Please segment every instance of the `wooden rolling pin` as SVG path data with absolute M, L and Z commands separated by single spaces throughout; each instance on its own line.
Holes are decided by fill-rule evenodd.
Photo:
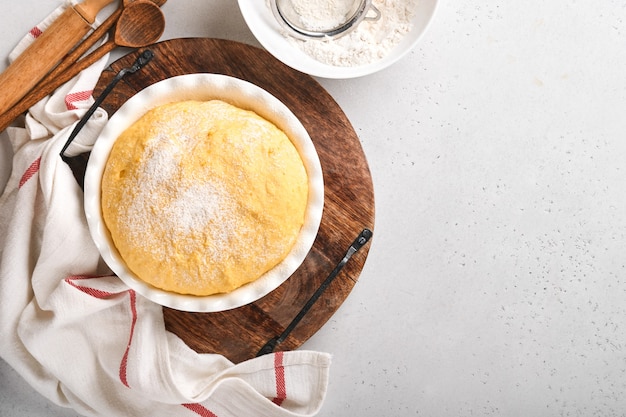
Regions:
M 61 60 L 89 31 L 99 11 L 114 0 L 85 0 L 84 2 L 68 8 L 22 53 L 16 59 L 0 76 L 0 114 L 4 113 L 13 106 L 22 98 L 53 68 L 58 64 Z

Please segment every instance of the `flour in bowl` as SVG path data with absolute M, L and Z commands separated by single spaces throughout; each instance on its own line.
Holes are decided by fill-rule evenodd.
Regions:
M 291 43 L 311 57 L 327 65 L 349 67 L 369 64 L 377 61 L 388 55 L 413 28 L 412 19 L 417 7 L 419 0 L 373 0 L 372 4 L 380 11 L 382 17 L 377 21 L 362 21 L 356 29 L 340 38 L 321 40 L 314 39 L 302 40 L 290 37 L 286 35 Z M 299 5 L 299 10 L 304 14 L 300 17 L 304 21 L 315 21 L 320 26 L 332 26 L 334 17 L 328 17 L 328 11 L 341 9 L 346 0 L 292 0 Z M 328 18 L 327 22 L 319 21 Z
M 315 1 L 307 0 L 291 0 L 291 4 L 299 19 L 299 25 L 309 30 L 329 30 L 339 26 L 345 22 L 350 17 L 350 13 L 353 8 L 354 0 L 319 0 Z

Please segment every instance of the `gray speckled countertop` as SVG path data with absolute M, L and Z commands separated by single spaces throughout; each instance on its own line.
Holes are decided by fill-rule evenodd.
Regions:
M 372 172 L 376 195 L 376 232 L 365 268 L 355 289 L 340 310 L 304 347 L 333 353 L 330 388 L 320 416 L 617 416 L 626 413 L 626 302 L 626 140 L 626 21 L 626 3 L 617 1 L 562 1 L 490 2 L 485 1 L 441 2 L 436 18 L 419 45 L 400 62 L 376 74 L 352 80 L 319 80 L 345 111 L 361 139 Z M 164 38 L 203 36 L 233 39 L 257 45 L 234 1 L 171 0 L 163 7 L 168 24 Z M 5 363 L 0 360 L 0 416 L 76 416 L 74 412 L 53 406 L 35 392 Z M 1 55 L 5 57 L 25 31 L 56 7 L 58 0 L 24 0 L 6 5 L 0 17 Z M 7 153 L 5 139 L 0 147 L 5 162 Z

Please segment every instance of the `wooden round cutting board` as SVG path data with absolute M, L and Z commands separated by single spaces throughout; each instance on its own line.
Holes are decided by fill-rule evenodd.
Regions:
M 232 41 L 202 38 L 188 38 L 164 41 L 149 47 L 156 56 L 145 68 L 124 78 L 101 105 L 111 116 L 131 95 L 156 82 L 173 76 L 191 73 L 214 73 L 228 75 L 249 81 L 277 97 L 300 119 L 313 141 L 320 158 L 325 182 L 325 199 L 323 215 L 318 235 L 310 252 L 299 269 L 280 287 L 258 301 L 242 307 L 219 313 L 191 313 L 163 308 L 166 328 L 178 336 L 197 352 L 222 354 L 236 363 L 253 357 L 267 341 L 281 333 L 341 259 L 351 243 L 364 228 L 374 229 L 374 200 L 373 187 L 368 165 L 357 135 L 340 107 L 326 91 L 311 77 L 286 66 L 262 49 Z M 353 256 L 346 266 L 285 341 L 277 346 L 277 350 L 288 350 L 297 348 L 315 333 L 339 308 L 355 285 L 365 262 L 369 248 L 369 243 Z M 97 97 L 120 69 L 131 66 L 142 49 L 121 58 L 104 71 L 94 92 Z

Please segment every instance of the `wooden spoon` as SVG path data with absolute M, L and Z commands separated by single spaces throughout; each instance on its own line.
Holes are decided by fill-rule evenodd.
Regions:
M 124 7 L 136 1 L 137 0 L 124 0 L 122 5 L 119 7 L 82 42 L 64 58 L 62 62 L 43 79 L 41 81 L 32 91 L 36 91 L 59 76 L 73 64 L 77 62 L 87 51 L 90 48 L 100 39 L 116 24 L 122 13 Z M 165 0 L 150 0 L 155 4 L 160 7 L 167 2 Z
M 113 49 L 118 46 L 133 48 L 137 48 L 145 46 L 155 42 L 160 38 L 164 31 L 165 25 L 165 19 L 163 14 L 159 7 L 155 2 L 148 0 L 134 0 L 127 4 L 122 10 L 116 25 L 114 33 L 111 39 L 87 56 L 79 60 L 67 71 L 56 79 L 54 83 L 60 85 L 68 81 L 81 71 L 88 67 Z
M 167 0 L 150 0 L 158 6 L 160 7 L 164 5 L 165 4 Z M 123 0 L 123 5 L 128 5 L 137 0 Z
M 57 77 L 42 85 L 28 95 L 15 106 L 0 116 L 0 131 L 5 130 L 17 117 L 39 101 L 51 93 L 57 88 L 71 79 L 80 72 L 94 63 L 117 46 L 136 48 L 146 46 L 157 41 L 163 33 L 165 26 L 164 16 L 158 5 L 149 0 L 135 0 L 127 5 L 122 11 L 116 26 L 114 36 L 110 40 L 88 55 L 78 61 L 66 71 Z

